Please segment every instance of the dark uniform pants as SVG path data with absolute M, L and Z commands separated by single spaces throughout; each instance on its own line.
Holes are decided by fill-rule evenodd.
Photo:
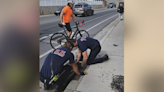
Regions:
M 92 49 L 89 56 L 87 61 L 87 65 L 89 65 L 103 62 L 103 60 L 104 59 L 100 58 L 95 59 L 98 54 L 101 50 L 101 46 L 100 45 L 98 46 L 94 49 Z M 81 54 L 81 59 L 80 59 L 82 62 L 83 57 Z
M 67 66 L 63 66 L 60 72 L 58 73 L 59 75 L 62 74 L 57 81 L 55 82 L 54 83 L 58 85 L 61 85 L 65 82 L 69 75 L 72 69 L 73 68 L 69 65 L 65 65 Z M 39 76 L 43 78 L 40 78 L 40 81 L 43 82 L 44 82 L 44 78 L 42 76 Z M 46 79 L 46 84 L 48 84 L 50 80 L 51 79 Z M 63 72 L 64 73 L 62 73 L 62 72 Z

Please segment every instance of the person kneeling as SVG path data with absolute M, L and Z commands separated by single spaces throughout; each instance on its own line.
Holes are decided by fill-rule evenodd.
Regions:
M 79 72 L 77 65 L 74 60 L 74 56 L 72 52 L 71 54 L 71 50 L 72 50 L 74 46 L 73 46 L 68 42 L 66 42 L 63 46 L 63 47 L 56 49 L 52 52 L 48 54 L 48 55 L 45 60 L 40 72 L 40 80 L 43 84 L 44 82 L 44 89 L 47 90 L 49 89 L 49 87 L 51 84 L 52 83 L 57 85 L 60 86 L 65 82 L 70 73 L 72 69 L 72 66 L 74 71 L 77 75 L 85 75 L 84 72 Z M 69 60 L 69 63 L 70 65 L 63 66 L 66 61 Z

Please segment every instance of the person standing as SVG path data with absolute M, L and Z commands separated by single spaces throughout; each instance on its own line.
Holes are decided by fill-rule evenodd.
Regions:
M 72 16 L 72 18 L 76 25 L 77 25 L 75 18 L 73 14 L 72 7 L 73 9 L 74 2 L 72 1 L 68 1 L 67 7 L 66 5 L 62 10 L 61 14 L 60 15 L 60 19 L 62 24 L 65 25 L 66 28 L 68 32 L 67 34 L 69 38 L 70 37 L 72 33 L 72 30 L 70 24 L 71 18 Z
M 121 13 L 119 15 L 121 21 L 123 19 L 124 7 L 122 3 L 121 2 L 118 8 L 118 12 Z

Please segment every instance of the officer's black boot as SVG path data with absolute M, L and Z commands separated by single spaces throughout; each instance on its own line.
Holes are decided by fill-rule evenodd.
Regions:
M 105 61 L 109 59 L 109 58 L 107 54 L 106 54 L 101 58 Z

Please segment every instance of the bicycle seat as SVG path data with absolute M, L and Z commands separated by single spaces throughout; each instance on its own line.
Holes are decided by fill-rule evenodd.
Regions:
M 63 27 L 63 24 L 62 23 L 58 23 L 59 27 Z

